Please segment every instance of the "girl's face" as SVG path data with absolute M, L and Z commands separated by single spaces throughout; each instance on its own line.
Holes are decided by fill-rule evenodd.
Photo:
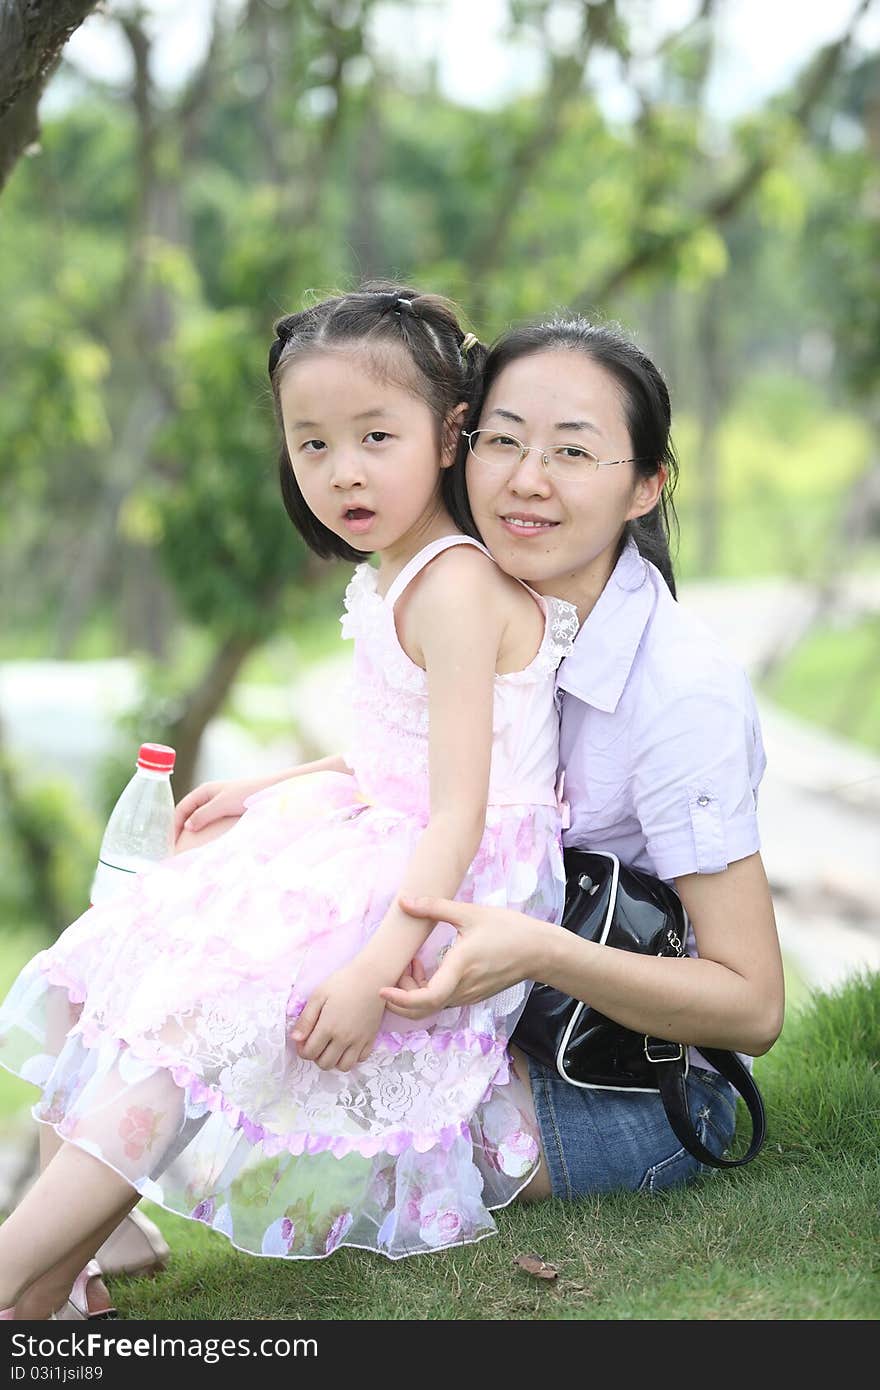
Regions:
M 285 438 L 295 477 L 308 507 L 325 526 L 359 550 L 381 552 L 384 559 L 405 559 L 429 539 L 437 526 L 453 529 L 440 497 L 440 471 L 452 462 L 452 453 L 439 447 L 436 420 L 427 404 L 402 386 L 379 376 L 366 355 L 353 350 L 322 351 L 295 362 L 284 372 L 279 391 Z
M 600 594 L 615 564 L 624 524 L 655 506 L 666 474 L 662 468 L 651 479 L 638 478 L 631 463 L 599 468 L 581 480 L 556 480 L 546 472 L 539 452 L 531 450 L 517 463 L 515 450 L 508 465 L 485 464 L 469 452 L 467 459 L 467 488 L 473 515 L 483 539 L 501 568 L 542 592 L 574 601 L 583 620 Z M 581 351 L 550 349 L 517 359 L 499 373 L 485 400 L 478 427 L 507 432 L 523 444 L 548 450 L 559 444 L 580 445 L 602 461 L 628 460 L 634 456 L 620 391 L 614 378 Z

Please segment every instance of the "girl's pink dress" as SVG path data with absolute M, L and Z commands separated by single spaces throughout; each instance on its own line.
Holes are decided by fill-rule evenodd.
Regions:
M 449 1008 L 416 1026 L 387 1012 L 370 1058 L 345 1074 L 297 1057 L 287 1033 L 318 981 L 359 952 L 391 904 L 428 813 L 427 675 L 407 658 L 396 637 L 393 603 L 413 576 L 449 545 L 478 543 L 451 535 L 422 549 L 382 599 L 371 566 L 358 565 L 345 596 L 344 636 L 355 638 L 353 748 L 345 756 L 355 775 L 322 773 L 288 780 L 254 796 L 231 832 L 138 876 L 124 895 L 86 912 L 22 970 L 0 1012 L 0 1061 L 43 1090 L 33 1115 L 113 1168 L 151 1200 L 220 1231 L 245 1252 L 292 1258 L 325 1256 L 341 1244 L 364 1247 L 394 1258 L 481 1239 L 496 1230 L 489 1210 L 508 1204 L 533 1174 L 538 1160 L 537 1136 L 505 1049 L 528 992 L 526 983 L 472 1006 Z M 457 896 L 559 921 L 565 892 L 555 780 L 558 748 L 553 674 L 578 629 L 572 606 L 534 595 L 546 614 L 541 649 L 525 670 L 496 677 L 489 805 L 484 836 Z M 419 952 L 429 975 L 456 932 L 440 923 Z

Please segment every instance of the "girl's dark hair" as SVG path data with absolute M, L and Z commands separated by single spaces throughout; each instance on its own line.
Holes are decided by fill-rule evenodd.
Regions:
M 638 476 L 652 477 L 660 465 L 665 465 L 669 473 L 659 500 L 651 512 L 626 524 L 623 540 L 632 535 L 641 554 L 657 566 L 674 597 L 676 590 L 670 547 L 671 526 L 678 537 L 678 523 L 671 497 L 678 477 L 678 462 L 670 436 L 671 410 L 668 388 L 657 366 L 615 325 L 596 325 L 582 317 L 558 316 L 547 322 L 514 328 L 496 340 L 486 356 L 479 398 L 473 403 L 466 428 L 476 427 L 485 399 L 498 375 L 517 359 L 549 350 L 577 350 L 586 355 L 615 379 L 623 398 L 625 414 Z M 462 446 L 453 469 L 453 490 L 459 510 L 467 502 L 464 463 L 466 448 Z
M 392 379 L 400 377 L 402 361 L 406 387 L 424 401 L 436 418 L 439 442 L 448 426 L 451 413 L 462 401 L 471 404 L 477 395 L 486 349 L 473 335 L 463 332 L 451 302 L 439 296 L 421 293 L 415 288 L 386 281 L 371 281 L 350 293 L 340 293 L 279 320 L 275 327 L 276 336 L 269 353 L 268 367 L 279 423 L 281 419 L 279 388 L 286 367 L 307 353 L 359 344 L 368 350 L 376 370 Z M 317 519 L 306 504 L 295 477 L 282 429 L 279 469 L 282 497 L 289 516 L 310 548 L 322 557 L 361 561 L 370 553 L 356 550 Z M 462 508 L 451 474 L 455 470 L 448 468 L 441 473 L 441 496 L 457 526 L 470 534 L 477 535 L 467 502 Z

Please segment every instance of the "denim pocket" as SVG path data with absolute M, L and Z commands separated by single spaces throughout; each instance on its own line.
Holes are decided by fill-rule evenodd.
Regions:
M 690 1112 L 697 1138 L 713 1153 L 722 1154 L 732 1141 L 735 1125 L 735 1111 L 731 1098 L 731 1089 L 719 1075 L 715 1082 L 715 1074 L 703 1072 L 698 1076 L 691 1072 Z M 639 1191 L 653 1193 L 685 1184 L 703 1173 L 713 1174 L 719 1170 L 701 1163 L 686 1148 L 680 1147 L 666 1158 L 648 1168 L 639 1186 Z
M 702 1171 L 703 1167 L 683 1146 L 665 1159 L 647 1169 L 638 1189 L 639 1192 L 653 1193 L 683 1185 L 693 1179 Z M 704 1122 L 700 1121 L 695 1128 L 701 1141 L 705 1140 Z

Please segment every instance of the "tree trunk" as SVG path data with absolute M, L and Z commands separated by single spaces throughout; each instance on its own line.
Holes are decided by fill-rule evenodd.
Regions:
M 697 324 L 701 380 L 698 406 L 699 432 L 697 455 L 698 496 L 697 521 L 698 551 L 698 572 L 703 576 L 711 576 L 717 573 L 719 558 L 720 475 L 717 440 L 718 427 L 726 393 L 723 379 L 719 333 L 721 306 L 721 281 L 711 281 L 704 293 Z
M 387 272 L 380 233 L 378 206 L 378 191 L 380 186 L 383 148 L 383 137 L 377 87 L 374 82 L 365 93 L 358 127 L 352 196 L 350 241 L 352 258 L 361 280 L 374 279 Z
M 188 696 L 182 713 L 169 731 L 169 739 L 177 754 L 175 765 L 175 793 L 177 801 L 192 788 L 200 741 L 204 731 L 210 721 L 221 709 L 245 660 L 255 648 L 261 645 L 263 638 L 237 633 L 226 638 L 217 649 L 201 679 Z
M 40 137 L 37 110 L 42 92 L 57 63 L 69 37 L 96 6 L 98 0 L 4 0 L 0 5 L 0 189 L 4 185 L 17 160 Z

